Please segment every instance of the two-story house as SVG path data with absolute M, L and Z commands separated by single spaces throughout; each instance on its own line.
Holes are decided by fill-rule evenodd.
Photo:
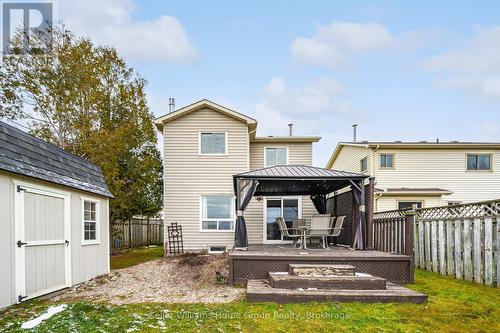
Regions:
M 248 171 L 275 165 L 312 165 L 312 144 L 319 141 L 320 137 L 310 136 L 256 137 L 257 120 L 207 100 L 203 100 L 169 113 L 156 119 L 155 124 L 164 137 L 164 215 L 165 225 L 174 222 L 182 225 L 184 248 L 190 250 L 206 249 L 210 251 L 220 250 L 231 247 L 234 242 L 235 210 L 235 201 L 233 183 L 233 175 Z M 315 213 L 315 207 L 309 197 L 254 197 L 245 212 L 249 244 L 281 243 L 283 240 L 276 222 L 276 217 L 283 216 L 288 221 Z
M 420 207 L 430 207 L 496 199 L 500 198 L 500 143 L 442 142 L 370 142 L 342 142 L 338 144 L 327 164 L 327 168 L 345 171 L 365 173 L 375 178 L 375 211 L 382 211 L 406 208 L 416 205 Z

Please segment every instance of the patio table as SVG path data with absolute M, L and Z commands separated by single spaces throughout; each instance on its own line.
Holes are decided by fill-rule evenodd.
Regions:
M 307 234 L 311 229 L 311 227 L 307 225 L 303 226 L 299 226 L 298 229 L 299 229 L 301 234 L 300 243 L 300 248 L 303 249 L 307 249 L 307 240 L 306 238 Z

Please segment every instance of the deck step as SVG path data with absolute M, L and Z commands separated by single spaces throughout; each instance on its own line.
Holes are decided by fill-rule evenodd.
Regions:
M 291 275 L 307 275 L 324 276 L 328 275 L 345 276 L 355 276 L 355 267 L 351 265 L 331 264 L 288 264 L 288 273 Z
M 250 279 L 247 284 L 247 295 L 246 297 L 248 302 L 265 302 L 288 303 L 325 302 L 354 302 L 377 303 L 415 303 L 419 304 L 427 301 L 427 295 L 419 293 L 393 283 L 387 282 L 387 289 L 383 290 L 356 290 L 300 289 L 272 288 L 266 280 L 260 280 Z
M 286 272 L 269 272 L 269 284 L 274 288 L 296 289 L 299 288 L 335 289 L 362 290 L 381 290 L 386 289 L 386 280 L 382 278 L 359 273 L 354 276 L 322 276 L 300 275 L 291 275 Z

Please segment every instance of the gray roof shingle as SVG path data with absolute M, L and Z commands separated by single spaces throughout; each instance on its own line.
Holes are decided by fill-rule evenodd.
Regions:
M 0 170 L 3 170 L 27 176 L 101 195 L 109 197 L 113 197 L 106 184 L 101 169 L 94 164 L 53 145 L 20 130 L 12 126 L 0 121 Z
M 290 178 L 360 178 L 358 179 L 368 178 L 369 176 L 362 174 L 342 171 L 322 168 L 304 165 L 278 165 L 276 166 L 268 167 L 238 174 L 234 177 L 251 178 L 267 177 Z

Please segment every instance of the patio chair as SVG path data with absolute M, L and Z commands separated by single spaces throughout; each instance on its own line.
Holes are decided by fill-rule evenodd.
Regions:
M 297 240 L 300 240 L 302 236 L 298 230 L 297 228 L 288 228 L 283 217 L 279 217 L 275 219 L 278 223 L 278 226 L 281 233 L 283 237 L 291 238 L 293 241 L 293 245 L 294 247 L 298 244 Z
M 292 228 L 295 229 L 299 229 L 301 227 L 306 226 L 306 219 L 294 219 L 292 222 Z
M 331 214 L 316 214 L 311 217 L 311 228 L 309 234 L 309 239 L 320 239 L 321 243 L 320 243 L 323 248 L 328 248 L 327 239 L 332 229 L 331 226 Z
M 330 229 L 331 233 L 327 236 L 334 238 L 340 236 L 341 231 L 344 229 L 343 226 L 344 221 L 346 217 L 345 214 L 344 216 L 334 217 L 332 217 L 330 224 Z

